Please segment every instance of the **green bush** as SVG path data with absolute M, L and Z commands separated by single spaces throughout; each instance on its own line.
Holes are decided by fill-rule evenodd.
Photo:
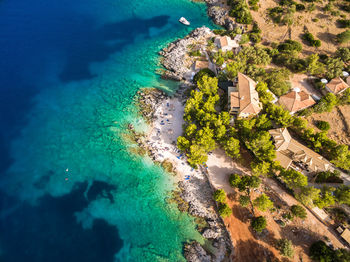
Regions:
M 269 8 L 268 10 L 268 14 L 274 23 L 279 24 L 277 23 L 281 23 L 283 14 L 284 14 L 284 9 L 281 7 L 276 7 L 272 8 Z
M 291 210 L 292 214 L 296 217 L 298 217 L 302 219 L 305 219 L 307 217 L 307 213 L 305 208 L 299 205 L 293 205 L 291 208 Z
M 306 9 L 305 5 L 301 4 L 296 4 L 296 10 L 299 11 L 304 11 Z
M 261 42 L 261 35 L 258 33 L 250 33 L 249 37 L 252 42 L 257 43 Z
M 242 207 L 247 207 L 249 205 L 250 201 L 250 200 L 249 196 L 241 195 L 239 198 L 239 202 Z
M 349 48 L 343 47 L 345 48 L 338 48 L 336 52 L 336 57 L 340 59 L 345 63 L 349 62 L 350 60 L 350 48 Z
M 191 56 L 201 56 L 201 54 L 200 50 L 195 50 L 197 51 L 190 51 L 189 54 Z
M 281 254 L 284 256 L 291 258 L 294 256 L 294 251 L 293 246 L 291 241 L 287 239 L 281 239 L 277 241 L 277 247 Z
M 236 188 L 238 187 L 241 182 L 241 179 L 239 175 L 237 174 L 231 174 L 229 180 L 229 184 L 230 182 L 231 187 Z
M 330 124 L 326 121 L 319 120 L 321 121 L 317 121 L 316 124 L 317 128 L 318 128 L 323 131 L 328 131 L 330 128 Z
M 201 69 L 198 73 L 196 73 L 193 79 L 193 82 L 196 83 L 201 79 L 203 78 L 203 76 L 215 77 L 215 73 L 209 69 L 207 68 L 203 68 L 205 69 Z
M 214 29 L 213 32 L 214 34 L 223 36 L 224 35 L 228 32 L 227 31 L 223 29 Z
M 218 189 L 220 190 L 216 190 L 214 193 L 213 197 L 216 202 L 220 203 L 224 204 L 222 203 L 226 203 L 226 194 L 224 190 L 222 189 Z
M 252 219 L 251 224 L 252 228 L 257 232 L 260 233 L 266 228 L 267 224 L 266 218 L 262 216 L 258 216 L 260 217 L 256 217 Z
M 335 261 L 333 260 L 334 256 L 334 252 L 333 249 L 326 245 L 326 243 L 322 241 L 316 241 L 318 242 L 314 242 L 310 247 L 310 254 L 311 258 L 317 261 L 330 262 Z
M 350 30 L 347 30 L 337 35 L 337 41 L 342 44 L 342 43 L 346 43 L 350 41 Z
M 226 204 L 220 204 L 219 209 L 218 207 L 218 211 L 220 215 L 220 216 L 225 217 L 223 218 L 230 216 L 232 213 L 232 211 L 230 207 Z
M 320 40 L 316 40 L 313 35 L 309 32 L 305 33 L 302 37 L 308 44 L 309 45 L 315 47 L 319 47 L 321 46 L 321 42 Z
M 294 51 L 299 52 L 297 53 L 301 52 L 302 48 L 302 44 L 297 41 L 291 40 L 285 40 L 284 43 L 279 44 L 277 48 L 280 52 L 290 53 Z

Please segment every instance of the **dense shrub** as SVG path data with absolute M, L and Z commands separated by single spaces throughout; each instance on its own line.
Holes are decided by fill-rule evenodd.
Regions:
M 224 190 L 222 189 L 218 189 L 220 190 L 216 190 L 214 193 L 213 197 L 216 202 L 220 203 L 224 204 L 222 203 L 226 203 L 226 194 Z
M 243 0 L 230 0 L 229 3 L 231 5 L 231 9 L 229 13 L 230 16 L 235 18 L 235 19 L 237 23 L 246 24 L 251 24 L 253 21 L 253 19 L 248 7 L 245 1 Z
M 296 4 L 296 10 L 299 11 L 304 11 L 306 9 L 305 5 L 301 4 Z
M 250 201 L 250 200 L 249 196 L 241 195 L 239 198 L 239 202 L 242 207 L 247 207 L 249 205 Z
M 330 124 L 326 121 L 319 120 L 321 121 L 317 121 L 316 124 L 317 128 L 318 128 L 323 131 L 328 131 L 330 128 Z
M 316 40 L 313 35 L 309 32 L 305 33 L 302 37 L 308 44 L 309 45 L 315 47 L 319 47 L 321 46 L 321 42 L 320 40 Z
M 294 256 L 294 251 L 293 246 L 291 241 L 287 239 L 281 239 L 277 241 L 277 247 L 281 254 L 284 256 L 291 258 Z
M 280 52 L 291 53 L 289 52 L 295 51 L 299 53 L 302 49 L 302 45 L 298 41 L 290 40 L 285 40 L 284 43 L 279 44 L 277 48 Z
M 349 62 L 350 60 L 350 48 L 342 47 L 343 48 L 338 48 L 336 52 L 336 57 L 340 59 L 345 63 Z
M 220 216 L 225 217 L 223 218 L 230 216 L 232 213 L 232 211 L 230 207 L 226 204 L 220 204 L 219 209 L 218 207 L 218 211 L 220 215 Z
M 189 54 L 191 56 L 201 56 L 201 54 L 200 50 L 196 50 L 194 51 L 190 51 Z
M 252 219 L 251 224 L 252 227 L 256 232 L 260 233 L 266 228 L 267 222 L 265 217 L 261 216 L 257 217 L 256 217 Z
M 284 9 L 281 7 L 275 7 L 273 8 L 269 8 L 268 10 L 268 14 L 274 23 L 278 23 L 277 24 L 281 22 L 282 21 L 282 17 L 284 13 Z
M 299 205 L 293 205 L 291 208 L 291 210 L 292 214 L 296 217 L 298 217 L 302 219 L 305 219 L 307 217 L 307 213 L 305 208 Z

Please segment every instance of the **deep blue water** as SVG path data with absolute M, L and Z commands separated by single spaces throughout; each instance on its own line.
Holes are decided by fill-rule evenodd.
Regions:
M 0 4 L 0 203 L 0 261 L 99 261 L 182 261 L 182 243 L 194 239 L 202 241 L 192 218 L 180 212 L 167 202 L 168 193 L 173 187 L 173 179 L 146 157 L 137 156 L 131 153 L 132 144 L 125 139 L 127 123 L 132 122 L 143 130 L 145 126 L 131 101 L 139 88 L 153 86 L 171 91 L 174 84 L 160 79 L 155 73 L 158 66 L 157 52 L 169 42 L 188 33 L 193 28 L 204 25 L 212 26 L 206 15 L 205 5 L 184 0 L 50 0 L 2 0 Z M 182 16 L 188 17 L 192 22 L 191 27 L 185 27 L 176 21 Z

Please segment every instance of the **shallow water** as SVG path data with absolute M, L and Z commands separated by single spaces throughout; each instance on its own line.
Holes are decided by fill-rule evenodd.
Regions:
M 183 261 L 182 248 L 183 242 L 195 239 L 202 242 L 201 236 L 196 232 L 193 218 L 180 212 L 167 201 L 169 191 L 175 186 L 171 177 L 145 157 L 139 157 L 130 153 L 131 143 L 124 139 L 127 123 L 132 122 L 141 129 L 146 128 L 138 116 L 132 103 L 133 97 L 139 88 L 154 86 L 172 92 L 174 84 L 161 80 L 154 72 L 159 67 L 157 52 L 169 42 L 185 35 L 193 28 L 204 25 L 213 26 L 207 18 L 205 5 L 184 0 L 77 0 L 73 1 L 61 0 L 44 1 L 40 0 L 5 0 L 0 2 L 0 131 L 0 261 L 7 261 L 168 261 Z M 191 27 L 184 27 L 177 21 L 183 15 L 191 21 Z

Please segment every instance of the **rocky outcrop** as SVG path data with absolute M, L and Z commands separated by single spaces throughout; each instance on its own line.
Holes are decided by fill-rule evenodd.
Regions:
M 228 11 L 225 9 L 219 6 L 213 4 L 209 4 L 208 2 L 208 15 L 213 19 L 214 23 L 223 26 L 225 26 L 226 22 L 226 19 L 228 15 Z
M 192 262 L 208 262 L 212 261 L 212 258 L 204 249 L 199 243 L 194 241 L 195 242 L 193 242 L 189 244 L 185 244 L 184 249 L 184 254 L 187 261 Z
M 185 78 L 185 74 L 189 71 L 193 61 L 187 56 L 189 49 L 187 48 L 191 45 L 196 44 L 210 37 L 214 35 L 209 28 L 205 27 L 201 27 L 194 30 L 187 36 L 172 43 L 167 47 L 158 53 L 164 57 L 161 60 L 162 65 L 168 70 L 163 75 L 164 78 L 176 80 L 182 80 Z
M 140 111 L 139 111 L 147 122 L 150 123 L 155 119 L 154 114 L 154 113 L 156 109 L 159 105 L 167 96 L 164 92 L 158 89 L 154 88 L 148 88 L 137 91 L 136 102 L 140 108 Z

